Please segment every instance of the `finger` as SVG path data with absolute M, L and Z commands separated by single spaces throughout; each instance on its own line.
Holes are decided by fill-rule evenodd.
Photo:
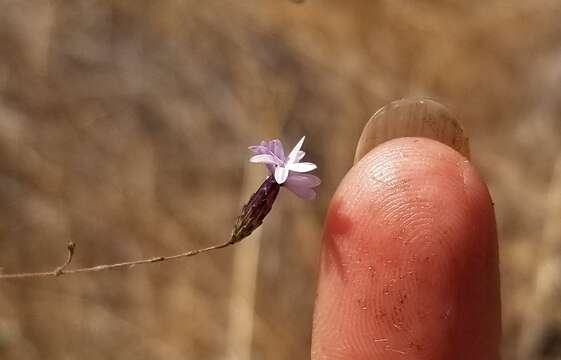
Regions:
M 432 140 L 419 138 L 401 138 L 379 145 L 350 170 L 340 185 L 332 200 L 326 221 L 314 319 L 312 359 L 483 359 L 498 359 L 498 343 L 500 335 L 500 302 L 496 234 L 493 207 L 485 185 L 467 160 L 449 147 Z

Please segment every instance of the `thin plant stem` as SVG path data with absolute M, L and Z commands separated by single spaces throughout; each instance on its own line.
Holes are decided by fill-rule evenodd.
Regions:
M 189 251 L 182 253 L 166 256 L 161 256 L 125 262 L 110 264 L 106 264 L 89 267 L 73 269 L 67 269 L 73 259 L 75 246 L 73 242 L 67 243 L 67 257 L 65 263 L 51 271 L 8 274 L 0 274 L 0 280 L 33 278 L 56 277 L 66 275 L 82 273 L 97 272 L 109 270 L 115 270 L 127 268 L 131 268 L 138 265 L 148 264 L 173 260 L 198 255 L 207 252 L 224 248 L 234 244 L 233 240 L 230 240 L 224 243 L 203 248 Z

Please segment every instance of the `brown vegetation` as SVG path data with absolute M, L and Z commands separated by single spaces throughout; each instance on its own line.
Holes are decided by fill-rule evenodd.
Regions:
M 561 155 L 561 3 L 550 1 L 354 1 L 210 1 L 84 0 L 70 2 L 0 0 L 0 264 L 4 272 L 51 270 L 64 261 L 67 241 L 77 243 L 73 266 L 85 266 L 174 253 L 225 241 L 247 193 L 257 188 L 264 172 L 245 168 L 246 146 L 274 135 L 292 144 L 302 135 L 309 135 L 305 150 L 318 165 L 323 182 L 318 201 L 309 204 L 284 191 L 258 237 L 220 252 L 131 270 L 32 281 L 0 283 L 0 359 L 222 359 L 226 353 L 252 353 L 254 359 L 300 359 L 307 358 L 322 219 L 331 194 L 350 165 L 362 126 L 379 107 L 397 98 L 422 95 L 438 98 L 457 112 L 471 138 L 472 158 L 489 184 L 496 205 L 501 249 L 505 359 L 524 358 L 534 351 L 536 359 L 553 359 L 561 341 L 561 304 L 542 299 L 553 291 L 536 291 L 544 283 L 559 296 L 558 271 L 537 273 L 560 247 L 559 196 Z M 257 241 L 261 241 L 257 273 L 250 265 Z M 240 327 L 249 335 L 249 340 L 235 337 Z

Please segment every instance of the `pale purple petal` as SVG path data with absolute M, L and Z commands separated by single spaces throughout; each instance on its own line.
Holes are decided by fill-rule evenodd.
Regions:
M 284 184 L 285 187 L 294 193 L 298 196 L 309 200 L 313 200 L 316 196 L 316 192 L 313 188 L 320 185 L 321 181 L 318 177 L 313 175 L 307 174 L 301 174 L 291 173 L 288 178 Z
M 286 160 L 287 165 L 288 164 L 297 162 L 296 161 L 296 159 L 299 152 L 302 146 L 305 139 L 305 136 L 300 139 L 300 140 L 297 144 L 292 150 L 288 156 Z
M 320 186 L 321 182 L 320 178 L 316 176 L 311 174 L 307 174 L 291 173 L 289 177 L 286 182 L 287 187 L 289 185 L 295 184 L 308 187 L 315 187 Z
M 271 155 L 267 154 L 261 154 L 259 155 L 255 155 L 251 157 L 249 161 L 252 163 L 260 163 L 274 165 L 279 165 L 276 158 Z
M 289 170 L 288 169 L 284 167 L 279 166 L 277 167 L 276 168 L 274 174 L 275 179 L 278 184 L 283 184 L 287 179 L 289 174 Z
M 299 163 L 289 164 L 287 165 L 288 169 L 295 172 L 303 173 L 315 170 L 318 167 L 314 164 L 309 162 L 301 162 L 303 163 Z
M 266 154 L 268 153 L 268 149 L 266 146 L 260 145 L 254 145 L 256 146 L 252 146 L 248 147 L 249 150 L 255 154 Z
M 311 188 L 307 188 L 303 187 L 304 188 L 295 188 L 289 189 L 297 196 L 306 200 L 314 200 L 317 196 L 317 194 L 315 190 Z
M 273 157 L 277 163 L 277 164 L 282 165 L 284 165 L 285 161 L 274 154 L 272 154 Z
M 284 149 L 282 144 L 280 140 L 276 139 L 270 141 L 268 145 L 269 149 L 270 152 L 277 157 L 284 163 L 286 159 L 285 158 Z

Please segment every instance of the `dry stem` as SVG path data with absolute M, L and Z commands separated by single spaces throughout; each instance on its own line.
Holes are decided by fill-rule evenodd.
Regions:
M 71 242 L 67 243 L 67 260 L 60 266 L 51 271 L 43 272 L 20 273 L 12 274 L 0 274 L 0 280 L 13 279 L 35 278 L 52 277 L 57 277 L 63 275 L 111 270 L 126 268 L 131 268 L 137 265 L 147 264 L 171 260 L 198 255 L 199 254 L 223 248 L 234 244 L 236 242 L 230 241 L 221 244 L 173 255 L 154 257 L 133 261 L 110 264 L 99 265 L 91 267 L 72 269 L 66 269 L 73 259 L 75 243 Z

